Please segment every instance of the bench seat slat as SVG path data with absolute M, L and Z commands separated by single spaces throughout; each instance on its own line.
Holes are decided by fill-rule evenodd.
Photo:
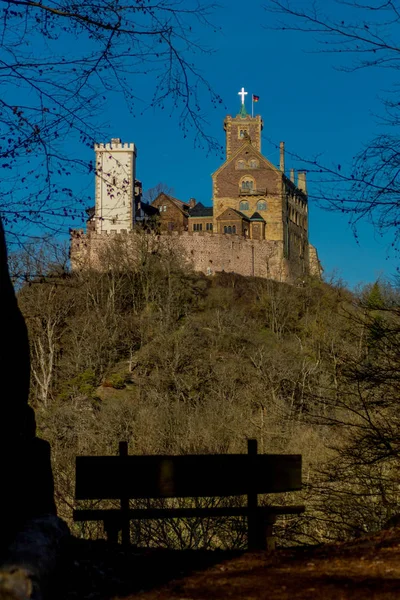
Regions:
M 125 517 L 129 517 L 129 519 L 150 519 L 171 518 L 212 517 L 247 516 L 251 511 L 246 507 L 206 507 L 204 508 L 156 508 L 130 509 L 123 513 L 118 509 L 75 509 L 73 513 L 73 520 L 77 522 L 84 521 L 90 521 L 119 520 Z M 302 514 L 305 510 L 305 505 L 295 505 L 291 506 L 273 506 L 257 507 L 257 514 L 271 515 L 288 514 Z

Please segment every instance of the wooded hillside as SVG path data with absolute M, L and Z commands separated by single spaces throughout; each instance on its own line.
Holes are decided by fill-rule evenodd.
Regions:
M 311 280 L 300 287 L 222 273 L 210 279 L 191 272 L 172 246 L 154 254 L 148 253 L 143 235 L 141 261 L 133 266 L 118 239 L 105 258 L 106 271 L 69 274 L 50 261 L 41 275 L 20 287 L 19 302 L 29 328 L 32 364 L 31 404 L 35 407 L 40 435 L 52 443 L 58 509 L 77 534 L 100 535 L 99 530 L 71 524 L 74 490 L 74 459 L 77 454 L 116 454 L 119 440 L 128 440 L 131 453 L 194 453 L 245 452 L 247 437 L 258 438 L 260 452 L 302 453 L 304 490 L 294 498 L 307 504 L 307 512 L 301 519 L 288 517 L 279 523 L 285 543 L 310 543 L 334 539 L 345 539 L 376 530 L 400 513 L 399 468 L 400 420 L 398 409 L 400 374 L 400 289 L 394 285 L 377 283 L 354 294 L 342 287 Z M 150 524 L 135 529 L 136 540 L 147 545 L 155 541 L 178 547 L 243 546 L 244 528 L 237 525 L 211 524 L 161 524 L 157 530 Z M 283 503 L 293 501 L 283 496 L 278 500 Z

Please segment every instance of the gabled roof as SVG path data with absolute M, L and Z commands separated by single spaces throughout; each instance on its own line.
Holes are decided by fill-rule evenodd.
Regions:
M 223 217 L 226 213 L 226 212 L 231 211 L 233 212 L 241 218 L 247 221 L 251 220 L 246 216 L 246 215 L 239 211 L 233 208 L 228 207 L 223 213 L 221 213 L 217 218 L 217 220 Z
M 245 140 L 244 142 L 231 157 L 224 162 L 217 170 L 212 173 L 212 178 L 221 170 L 227 166 L 230 162 L 234 161 L 237 157 L 243 150 L 245 146 L 249 146 L 256 157 L 258 158 L 274 171 L 282 175 L 283 175 L 279 168 L 272 163 L 265 157 L 252 145 L 250 140 Z
M 194 206 L 194 207 L 189 210 L 189 217 L 212 217 L 213 215 L 213 207 L 206 207 L 200 202 Z
M 256 212 L 250 217 L 250 221 L 260 221 L 265 222 L 265 221 L 261 215 L 257 212 Z
M 152 205 L 161 197 L 165 198 L 171 202 L 186 216 L 188 215 L 189 205 L 189 204 L 179 200 L 169 195 L 164 192 L 161 192 L 155 199 L 152 203 Z

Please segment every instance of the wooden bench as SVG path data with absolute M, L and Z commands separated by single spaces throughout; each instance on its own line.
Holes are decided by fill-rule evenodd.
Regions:
M 279 455 L 257 454 L 257 440 L 248 440 L 248 454 L 161 456 L 129 456 L 127 442 L 119 442 L 119 456 L 80 456 L 76 458 L 76 500 L 120 499 L 120 509 L 75 509 L 73 513 L 74 522 L 103 521 L 108 540 L 112 542 L 118 542 L 118 532 L 122 531 L 122 544 L 130 544 L 130 519 L 148 519 L 246 516 L 248 525 L 248 549 L 273 549 L 272 527 L 278 514 L 299 514 L 305 511 L 305 506 L 258 506 L 258 494 L 279 493 L 301 489 L 301 455 Z M 130 509 L 129 499 L 140 499 L 222 497 L 247 495 L 247 505 L 242 507 L 166 508 L 144 508 Z

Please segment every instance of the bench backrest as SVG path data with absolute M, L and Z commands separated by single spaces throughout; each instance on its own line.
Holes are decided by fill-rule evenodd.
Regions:
M 136 456 L 81 456 L 76 458 L 76 500 L 90 499 L 151 498 L 231 496 L 253 493 L 271 493 L 301 490 L 301 455 L 232 454 L 226 455 Z

